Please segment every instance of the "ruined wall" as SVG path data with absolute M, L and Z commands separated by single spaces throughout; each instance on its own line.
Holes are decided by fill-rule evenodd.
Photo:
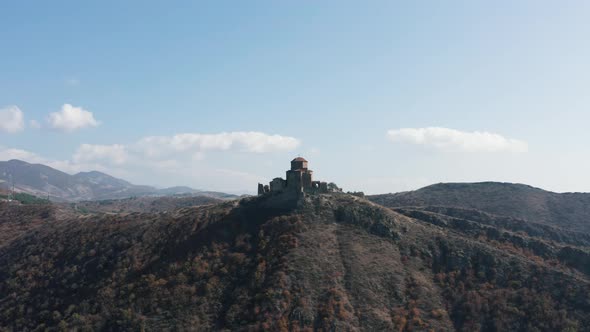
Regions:
M 272 192 L 276 192 L 283 191 L 286 187 L 287 182 L 284 179 L 280 178 L 274 178 L 270 183 L 270 191 Z

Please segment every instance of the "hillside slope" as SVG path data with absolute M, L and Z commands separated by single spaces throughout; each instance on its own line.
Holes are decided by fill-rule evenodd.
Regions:
M 533 240 L 546 244 L 549 249 L 567 246 L 544 238 L 521 234 L 522 242 L 504 235 L 517 235 L 480 216 L 480 222 L 424 211 L 412 218 L 412 211 L 396 212 L 347 194 L 329 194 L 289 200 L 276 196 L 265 196 L 201 207 L 180 209 L 174 213 L 107 215 L 86 219 L 72 219 L 46 224 L 0 249 L 0 329 L 26 330 L 48 328 L 110 330 L 273 330 L 314 330 L 332 331 L 383 330 L 414 331 L 533 330 L 550 331 L 571 330 L 588 331 L 590 324 L 590 284 L 587 273 L 553 258 L 538 255 L 522 246 Z M 474 226 L 467 230 L 459 226 L 461 222 Z
M 374 202 L 387 207 L 408 207 L 441 206 L 474 209 L 498 215 L 507 216 L 567 228 L 578 231 L 590 233 L 590 193 L 567 193 L 559 194 L 520 184 L 488 182 L 480 183 L 444 183 L 432 185 L 415 191 L 369 196 L 368 199 Z
M 118 200 L 88 201 L 73 203 L 50 203 L 44 200 L 35 201 L 22 203 L 15 201 L 11 203 L 0 201 L 0 247 L 4 246 L 34 229 L 47 224 L 59 224 L 62 220 L 76 218 L 80 221 L 86 220 L 90 222 L 95 218 L 104 214 L 127 214 L 141 212 L 164 212 L 173 211 L 180 208 L 216 204 L 224 201 L 206 196 L 165 196 L 163 197 L 141 197 Z M 17 194 L 16 199 L 20 196 L 26 194 Z
M 102 213 L 157 212 L 164 212 L 173 211 L 179 208 L 212 204 L 224 202 L 224 200 L 206 196 L 173 196 L 155 197 L 150 196 L 146 197 L 137 197 L 115 200 L 81 201 L 68 205 L 77 211 L 83 213 Z

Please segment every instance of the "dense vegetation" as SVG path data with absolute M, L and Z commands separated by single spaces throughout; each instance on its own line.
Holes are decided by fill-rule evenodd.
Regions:
M 437 211 L 404 209 L 394 212 L 354 196 L 337 193 L 292 200 L 273 195 L 199 207 L 184 208 L 171 213 L 137 213 L 61 219 L 45 223 L 0 248 L 0 330 L 43 330 L 47 328 L 90 330 L 258 330 L 329 331 L 352 330 L 433 331 L 447 330 L 470 331 L 588 331 L 590 324 L 590 284 L 587 271 L 559 257 L 563 248 L 586 252 L 585 235 L 539 224 L 526 229 L 519 220 L 462 210 Z M 545 244 L 545 251 L 534 249 Z
M 170 212 L 183 207 L 196 206 L 219 203 L 223 201 L 217 198 L 206 196 L 190 196 L 174 196 L 152 197 L 134 197 L 123 199 L 113 200 L 84 201 L 69 204 L 70 207 L 76 211 L 83 213 L 110 213 L 133 212 Z
M 51 205 L 21 205 L 5 202 L 0 202 L 0 247 L 7 245 L 11 241 L 28 232 L 49 222 L 55 222 L 55 207 Z

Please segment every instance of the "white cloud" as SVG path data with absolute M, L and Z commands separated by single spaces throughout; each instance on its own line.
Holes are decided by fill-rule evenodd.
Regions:
M 117 144 L 111 145 L 100 145 L 82 144 L 75 153 L 73 157 L 74 162 L 79 163 L 98 161 L 105 161 L 109 163 L 118 165 L 123 164 L 128 160 L 128 154 L 125 146 Z
M 387 131 L 387 137 L 392 141 L 398 143 L 407 143 L 432 147 L 438 149 L 449 151 L 478 152 L 526 152 L 528 149 L 528 144 L 520 140 L 507 138 L 501 135 L 493 133 L 477 131 L 471 132 L 466 132 L 453 129 L 438 127 L 427 127 L 425 128 L 404 128 Z
M 75 107 L 70 104 L 64 104 L 59 112 L 51 113 L 48 118 L 48 122 L 52 128 L 68 132 L 88 127 L 95 127 L 101 123 L 95 119 L 92 112 L 86 110 L 80 107 Z
M 9 133 L 15 133 L 24 130 L 24 115 L 22 111 L 16 106 L 9 106 L 4 108 L 0 109 L 0 130 Z
M 36 154 L 26 150 L 11 148 L 7 148 L 0 146 L 0 160 L 9 160 L 16 159 L 26 161 L 32 163 L 42 163 L 46 161 L 46 160 Z
M 201 160 L 203 151 L 221 151 L 234 150 L 244 152 L 251 152 L 258 153 L 284 151 L 290 151 L 296 148 L 300 145 L 300 141 L 292 137 L 277 135 L 270 135 L 259 132 L 225 132 L 216 134 L 185 133 L 172 136 L 154 136 L 143 138 L 136 144 L 136 148 L 140 149 L 146 156 L 153 157 L 158 157 L 174 153 L 191 151 L 195 153 Z

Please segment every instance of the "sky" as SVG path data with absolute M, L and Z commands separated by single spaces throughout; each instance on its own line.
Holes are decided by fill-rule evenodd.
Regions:
M 254 193 L 258 184 L 283 175 L 291 159 L 300 155 L 308 159 L 316 179 L 335 183 L 347 190 L 374 194 L 411 190 L 439 182 L 501 181 L 523 183 L 558 192 L 590 191 L 590 92 L 590 1 L 297 1 L 51 1 L 2 1 L 0 10 L 0 160 L 18 159 L 45 164 L 72 174 L 80 171 L 99 170 L 135 183 L 161 187 L 184 185 L 200 189 Z

